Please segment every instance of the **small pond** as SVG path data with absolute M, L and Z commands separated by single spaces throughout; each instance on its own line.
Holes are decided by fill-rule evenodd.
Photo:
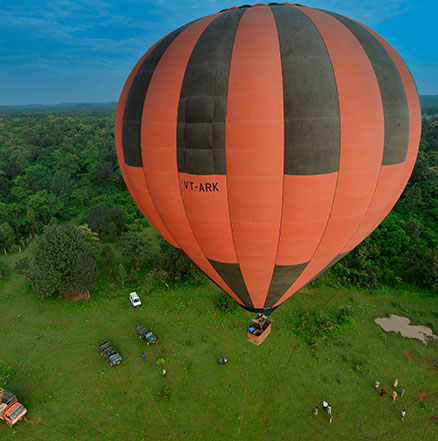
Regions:
M 398 332 L 403 336 L 409 338 L 415 338 L 421 340 L 425 344 L 427 344 L 428 339 L 438 339 L 438 336 L 434 335 L 431 329 L 425 326 L 415 325 L 410 325 L 410 318 L 393 315 L 389 316 L 391 317 L 377 318 L 373 321 L 379 325 L 387 332 L 391 331 Z

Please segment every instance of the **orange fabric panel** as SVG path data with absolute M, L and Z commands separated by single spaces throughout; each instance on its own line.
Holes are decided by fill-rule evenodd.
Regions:
M 179 185 L 184 205 L 192 231 L 200 247 L 207 258 L 218 262 L 229 263 L 237 263 L 237 259 L 234 246 L 230 220 L 227 190 L 227 179 L 225 175 L 210 175 L 202 176 L 184 173 L 179 172 Z
M 182 200 L 177 167 L 176 149 L 177 115 L 181 88 L 186 66 L 196 42 L 209 23 L 219 15 L 215 14 L 197 21 L 182 32 L 170 45 L 160 60 L 151 79 L 144 103 L 142 119 L 141 138 L 144 176 L 149 187 L 153 202 L 161 218 L 174 239 L 195 264 L 238 302 L 242 303 L 215 271 L 204 255 L 191 229 Z
M 308 262 L 314 253 L 326 226 L 332 205 L 337 178 L 337 173 L 307 176 L 284 176 L 284 198 L 280 238 L 276 265 L 293 265 Z
M 232 229 L 236 251 L 240 268 L 255 308 L 263 308 L 273 273 L 277 252 L 282 205 L 284 154 L 283 90 L 280 51 L 276 24 L 270 8 L 248 8 L 244 13 L 236 33 L 230 68 L 226 125 L 226 157 L 229 201 Z
M 275 306 L 281 303 L 309 281 L 322 270 L 338 255 L 357 229 L 364 217 L 374 194 L 381 168 L 384 143 L 384 116 L 379 86 L 372 66 L 363 48 L 350 31 L 337 20 L 321 11 L 305 8 L 300 8 L 316 25 L 326 45 L 332 63 L 338 89 L 341 124 L 341 148 L 339 170 L 332 210 L 323 236 L 310 262 L 296 281 Z
M 399 198 L 407 183 L 414 167 L 418 151 L 421 133 L 421 110 L 417 90 L 414 82 L 409 70 L 401 58 L 391 45 L 375 32 L 363 24 L 358 23 L 370 32 L 384 47 L 393 61 L 400 75 L 405 88 L 409 111 L 409 141 L 406 161 L 401 164 L 382 167 L 381 173 L 375 195 L 368 212 L 361 226 L 356 233 L 345 247 L 344 252 L 350 251 L 368 236 L 381 222 L 389 213 Z
M 383 166 L 380 174 L 379 179 L 373 199 L 361 224 L 353 236 L 343 248 L 342 253 L 349 252 L 354 248 L 372 232 L 381 222 L 389 212 L 395 202 L 394 199 L 394 192 L 402 178 L 404 169 L 406 168 L 406 161 L 405 163 Z M 389 207 L 390 200 L 394 203 Z
M 142 213 L 162 237 L 172 245 L 179 248 L 179 247 L 164 225 L 154 206 L 141 168 L 126 166 L 124 158 L 122 134 L 123 128 L 123 116 L 127 98 L 135 77 L 142 64 L 149 54 L 161 40 L 160 40 L 149 49 L 141 58 L 137 63 L 131 72 L 124 86 L 119 99 L 116 115 L 115 128 L 115 138 L 116 150 L 120 169 L 128 190 Z

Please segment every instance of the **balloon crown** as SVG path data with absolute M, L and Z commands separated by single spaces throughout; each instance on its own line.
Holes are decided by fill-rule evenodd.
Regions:
M 302 7 L 306 7 L 305 5 L 294 3 L 296 4 L 288 3 L 282 3 L 272 2 L 268 4 L 260 3 L 259 3 L 252 5 L 247 4 L 224 9 L 218 12 L 223 12 L 231 10 L 247 8 L 261 6 L 279 6 L 286 5 L 290 6 L 292 5 Z

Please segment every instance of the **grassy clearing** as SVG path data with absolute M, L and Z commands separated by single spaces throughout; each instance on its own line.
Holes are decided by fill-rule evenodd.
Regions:
M 338 291 L 324 288 L 303 290 L 273 314 L 273 332 L 260 348 L 245 341 L 249 314 L 241 309 L 225 312 L 212 301 L 218 290 L 209 284 L 159 291 L 142 295 L 143 307 L 133 309 L 128 301 L 129 285 L 123 290 L 98 289 L 91 300 L 79 303 L 66 303 L 61 299 L 41 299 L 34 297 L 23 277 L 11 276 L 0 288 L 0 373 L 13 372 L 8 386 L 28 409 L 28 419 L 13 430 L 0 424 L 0 440 L 76 441 L 97 440 L 151 441 L 168 440 L 322 440 L 438 440 L 438 425 L 432 418 L 438 415 L 438 344 L 425 346 L 418 341 L 383 332 L 372 319 L 392 313 L 409 316 L 414 324 L 429 325 L 438 333 L 438 299 L 426 295 L 388 292 L 377 295 L 359 291 Z M 112 368 L 100 357 L 97 346 L 102 339 L 109 339 L 125 358 L 119 366 Z M 136 336 L 135 329 L 140 323 L 150 327 L 158 337 L 158 343 L 150 348 Z M 393 403 L 389 397 L 395 376 L 406 389 L 405 397 Z M 318 321 L 300 331 L 297 327 L 297 318 L 305 312 L 307 319 L 318 310 Z M 327 399 L 333 408 L 334 420 L 330 427 L 322 408 L 322 399 Z M 374 392 L 373 385 L 377 378 L 387 390 L 389 395 L 382 399 Z M 340 308 L 347 305 L 352 312 L 347 321 L 337 324 Z M 309 340 L 307 331 L 318 325 L 322 330 L 319 336 Z M 225 367 L 218 367 L 216 361 L 225 354 L 231 362 Z M 404 425 L 398 417 L 403 407 L 408 409 Z M 327 319 L 336 328 L 334 333 L 327 329 Z M 311 414 L 316 404 L 321 410 L 318 416 Z M 161 376 L 162 364 L 167 370 L 167 378 Z M 141 352 L 146 352 L 146 363 L 141 360 Z M 5 258 L 10 265 L 15 257 L 9 256 Z

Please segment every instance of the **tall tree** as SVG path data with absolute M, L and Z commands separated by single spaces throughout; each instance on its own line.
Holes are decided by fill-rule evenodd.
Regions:
M 101 236 L 106 232 L 108 220 L 107 217 L 107 209 L 104 204 L 98 204 L 98 205 L 91 207 L 86 218 L 86 221 L 91 230 L 97 233 Z
M 107 213 L 108 223 L 109 223 L 113 222 L 115 225 L 117 234 L 121 234 L 126 228 L 126 218 L 125 211 L 121 208 L 118 206 L 113 206 L 108 209 Z
M 123 264 L 119 264 L 118 268 L 117 269 L 117 277 L 123 288 L 124 286 L 124 284 L 127 278 L 127 273 L 125 268 Z
M 52 225 L 45 228 L 36 245 L 35 254 L 33 262 L 32 279 L 35 293 L 43 297 L 64 293 L 73 289 L 81 291 L 88 291 L 94 287 L 96 279 L 96 265 L 91 246 L 84 238 L 84 234 L 79 229 L 72 226 L 62 226 Z
M 112 248 L 109 244 L 102 245 L 101 254 L 104 262 L 108 269 L 108 278 L 111 277 L 112 271 L 112 267 L 114 260 L 114 252 Z
M 16 237 L 13 229 L 8 222 L 3 222 L 0 226 L 0 247 L 4 249 L 6 255 L 7 250 L 13 245 L 14 245 Z
M 130 259 L 136 270 L 139 271 L 147 255 L 148 248 L 148 244 L 147 240 L 140 236 L 132 232 L 128 232 L 123 234 L 122 239 L 122 254 L 129 259 Z
M 111 163 L 106 161 L 102 162 L 97 163 L 94 169 L 94 176 L 97 181 L 100 182 L 104 183 L 107 187 L 109 190 L 110 183 L 113 177 L 113 167 Z

